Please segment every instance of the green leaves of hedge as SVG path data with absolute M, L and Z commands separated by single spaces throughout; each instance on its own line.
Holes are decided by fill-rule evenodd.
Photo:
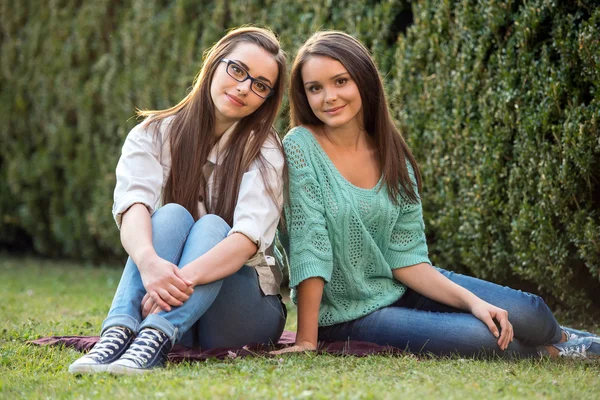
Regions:
M 400 42 L 397 54 L 398 72 L 395 78 L 395 93 L 402 98 L 404 107 L 397 112 L 410 131 L 410 141 L 421 163 L 425 179 L 424 200 L 428 225 L 434 239 L 431 249 L 436 262 L 443 266 L 462 267 L 476 275 L 502 282 L 517 279 L 527 281 L 571 306 L 588 307 L 598 303 L 600 252 L 600 220 L 598 204 L 600 170 L 599 99 L 599 8 L 590 4 L 577 5 L 551 1 L 515 2 L 462 2 L 416 7 L 415 24 Z
M 372 51 L 384 76 L 393 113 L 420 163 L 424 178 L 423 200 L 432 258 L 437 265 L 504 283 L 527 282 L 571 308 L 600 306 L 594 294 L 600 287 L 600 227 L 598 182 L 600 178 L 599 92 L 600 74 L 600 10 L 595 1 L 411 1 L 375 0 L 308 2 L 197 0 L 165 1 L 43 1 L 1 2 L 0 63 L 0 117 L 2 121 L 0 159 L 0 244 L 11 249 L 26 236 L 39 254 L 99 260 L 124 256 L 111 214 L 114 171 L 124 137 L 135 123 L 134 108 L 163 108 L 174 104 L 185 95 L 202 63 L 202 52 L 232 27 L 250 23 L 269 26 L 278 33 L 291 61 L 297 47 L 316 29 L 343 29 L 363 41 Z M 283 132 L 287 126 L 287 103 L 276 126 Z

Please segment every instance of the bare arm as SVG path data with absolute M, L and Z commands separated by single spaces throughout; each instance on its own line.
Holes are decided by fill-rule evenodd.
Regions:
M 392 271 L 394 278 L 426 297 L 446 305 L 464 310 L 470 311 L 471 305 L 480 300 L 477 296 L 446 278 L 428 263 L 422 263 L 408 267 L 395 269 Z
M 121 242 L 125 250 L 139 268 L 143 264 L 143 260 L 156 255 L 152 242 L 152 230 L 150 214 L 144 205 L 139 203 L 133 205 L 123 214 L 120 234 Z
M 487 325 L 489 330 L 498 338 L 498 344 L 503 351 L 513 339 L 513 330 L 508 318 L 507 312 L 484 301 L 471 292 L 448 279 L 428 263 L 422 263 L 411 266 L 392 270 L 394 278 L 424 296 L 437 302 L 468 311 Z M 500 335 L 494 319 L 500 324 L 502 331 Z
M 323 292 L 324 284 L 324 280 L 320 276 L 303 280 L 298 286 L 298 291 L 297 295 L 298 303 L 298 324 L 296 341 L 294 346 L 271 352 L 274 354 L 280 354 L 292 352 L 298 352 L 317 349 L 318 335 L 318 324 L 319 310 Z
M 298 287 L 298 323 L 296 345 L 303 346 L 305 350 L 312 350 L 316 349 L 318 336 L 318 326 L 319 310 L 325 281 L 322 278 L 317 277 L 310 278 L 300 283 Z
M 259 247 L 242 233 L 234 233 L 223 240 L 206 253 L 188 264 L 182 268 L 182 274 L 196 286 L 213 282 L 231 275 L 238 271 L 256 252 Z

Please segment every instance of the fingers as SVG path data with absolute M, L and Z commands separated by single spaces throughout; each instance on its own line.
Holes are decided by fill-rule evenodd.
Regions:
M 163 301 L 172 306 L 180 306 L 184 303 L 172 296 L 170 292 L 163 288 L 161 288 L 157 290 L 157 292 Z M 170 310 L 165 310 L 168 311 Z
M 295 345 L 290 347 L 289 347 L 278 350 L 273 351 L 269 352 L 270 354 L 275 355 L 279 355 L 289 353 L 293 353 L 306 351 L 304 349 L 299 346 Z
M 512 325 L 508 319 L 508 313 L 504 310 L 500 310 L 496 315 L 496 319 L 501 327 L 501 335 L 498 343 L 502 350 L 505 350 L 513 339 L 514 333 Z
M 155 305 L 150 312 L 150 314 L 157 314 L 161 311 L 163 310 L 159 307 L 160 306 Z
M 170 311 L 171 307 L 163 300 L 157 291 L 152 291 L 154 292 L 151 292 L 152 299 L 154 300 L 155 304 L 159 306 L 162 309 L 166 311 Z M 166 290 L 161 290 L 166 293 Z
M 151 296 L 147 294 L 144 298 L 145 301 L 143 305 L 142 312 L 142 318 L 146 318 L 148 315 L 152 314 L 156 314 L 162 310 L 154 301 L 154 300 Z
M 189 295 L 179 290 L 176 286 L 170 284 L 167 288 L 168 293 L 173 297 L 181 302 L 181 304 L 173 304 L 169 303 L 172 305 L 180 305 L 182 304 L 189 299 Z
M 176 276 L 179 280 L 176 279 L 174 283 L 179 290 L 189 295 L 193 292 L 193 282 L 188 279 L 184 278 L 181 272 L 178 267 L 174 265 L 173 271 Z
M 481 320 L 485 323 L 490 331 L 494 336 L 494 337 L 499 338 L 499 332 L 497 327 L 493 320 L 491 315 L 490 314 L 486 314 Z
M 145 318 L 149 313 L 154 304 L 154 302 L 150 297 L 150 300 L 142 301 L 142 317 Z
M 142 302 L 142 317 L 144 318 L 151 313 L 151 311 L 154 307 L 156 304 L 154 300 L 150 294 L 146 294 L 143 299 Z
M 147 293 L 146 293 L 143 298 L 141 302 L 141 304 L 142 310 L 145 304 L 148 300 L 149 299 L 151 298 L 149 294 Z

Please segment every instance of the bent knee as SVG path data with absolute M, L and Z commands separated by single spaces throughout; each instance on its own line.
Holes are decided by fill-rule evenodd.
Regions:
M 216 235 L 225 237 L 231 229 L 228 223 L 221 217 L 215 214 L 206 214 L 199 219 L 194 225 L 194 229 L 199 229 L 205 232 L 211 232 Z
M 187 224 L 191 226 L 195 221 L 192 216 L 188 210 L 179 204 L 175 203 L 169 203 L 159 208 L 152 216 L 152 220 L 153 224 L 158 223 L 166 222 L 172 224 Z

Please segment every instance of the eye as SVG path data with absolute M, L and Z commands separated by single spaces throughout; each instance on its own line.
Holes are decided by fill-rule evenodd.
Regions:
M 312 85 L 308 87 L 308 91 L 311 92 L 315 93 L 316 92 L 321 89 L 321 86 L 319 85 Z
M 235 75 L 239 77 L 241 77 L 245 76 L 245 70 L 236 64 L 232 64 L 234 63 L 230 64 L 230 71 Z
M 349 79 L 347 78 L 340 78 L 336 80 L 336 84 L 339 86 L 340 86 L 348 82 Z
M 253 84 L 254 89 L 262 93 L 268 90 L 266 85 L 259 81 L 255 81 Z

